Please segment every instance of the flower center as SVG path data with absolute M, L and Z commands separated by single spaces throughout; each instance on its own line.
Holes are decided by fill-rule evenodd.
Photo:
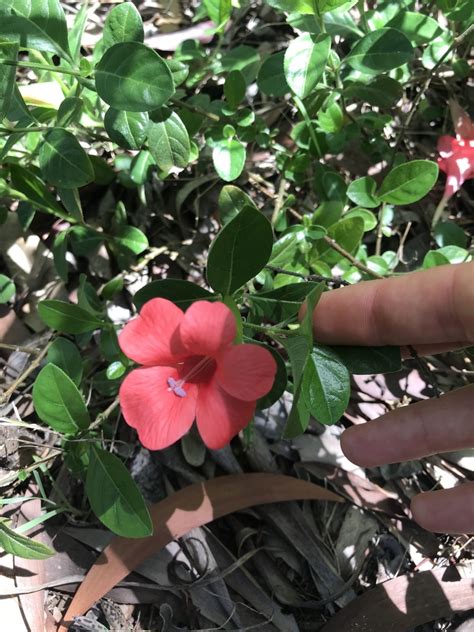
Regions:
M 213 375 L 215 368 L 215 359 L 206 356 L 202 357 L 196 357 L 186 360 L 182 366 L 180 372 L 186 373 L 178 380 L 170 376 L 167 380 L 168 387 L 168 391 L 173 392 L 177 397 L 184 398 L 187 394 L 186 390 L 183 388 L 186 382 L 201 382 L 206 381 Z

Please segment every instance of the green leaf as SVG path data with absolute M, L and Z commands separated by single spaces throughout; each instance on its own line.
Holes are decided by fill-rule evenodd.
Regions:
M 161 169 L 167 173 L 174 167 L 183 168 L 187 166 L 190 158 L 190 141 L 187 129 L 178 114 L 166 107 L 153 111 L 150 115 L 150 120 L 147 132 L 148 134 L 148 147 L 156 163 Z
M 74 226 L 70 230 L 72 249 L 76 255 L 80 256 L 87 257 L 96 251 L 103 242 L 105 238 L 105 234 L 85 226 Z
M 78 386 L 80 385 L 83 371 L 82 364 L 82 357 L 75 344 L 66 338 L 58 337 L 52 343 L 48 350 L 47 361 L 60 368 Z
M 2 0 L 0 7 L 0 34 L 20 39 L 21 48 L 31 49 L 56 54 L 67 59 L 71 59 L 69 50 L 67 28 L 65 16 L 59 0 Z
M 257 401 L 256 408 L 261 410 L 268 408 L 277 401 L 278 401 L 285 391 L 287 387 L 288 377 L 285 362 L 279 353 L 272 347 L 262 344 L 273 356 L 277 365 L 277 370 L 271 391 L 266 395 Z M 261 344 L 254 341 L 252 341 L 253 344 Z
M 84 104 L 82 99 L 78 97 L 68 97 L 63 100 L 58 109 L 56 120 L 58 127 L 65 127 L 78 122 L 80 118 Z
M 380 206 L 380 201 L 375 194 L 377 185 L 375 180 L 369 176 L 365 176 L 352 181 L 347 190 L 347 197 L 356 204 L 368 208 L 374 208 Z
M 327 34 L 323 34 L 316 37 L 310 34 L 303 34 L 291 42 L 285 53 L 284 60 L 284 69 L 286 80 L 288 84 L 296 95 L 302 99 L 308 96 L 315 88 L 325 68 L 331 44 L 331 39 Z
M 270 223 L 262 213 L 253 207 L 247 206 L 220 231 L 212 243 L 209 251 L 207 267 L 207 276 L 210 286 L 215 290 L 229 295 L 253 278 L 260 272 L 270 258 L 273 241 L 273 233 Z
M 206 9 L 208 15 L 214 24 L 219 27 L 227 22 L 231 14 L 232 8 L 232 4 L 231 0 L 203 0 L 203 4 Z
M 377 226 L 378 222 L 377 218 L 373 212 L 368 210 L 368 209 L 356 207 L 357 208 L 352 209 L 344 215 L 344 218 L 358 217 L 362 219 L 364 223 L 364 233 L 372 230 Z
M 175 86 L 179 86 L 185 81 L 189 74 L 189 66 L 176 59 L 167 59 L 166 62 L 169 68 L 173 78 Z
M 15 294 L 16 290 L 14 282 L 6 276 L 0 273 L 0 304 L 7 303 Z
M 224 185 L 221 190 L 218 198 L 219 216 L 221 223 L 224 225 L 228 223 L 242 211 L 245 206 L 255 206 L 253 200 L 239 188 L 233 185 Z
M 151 111 L 159 108 L 167 102 L 175 92 L 174 82 L 170 71 L 166 63 L 155 51 L 143 44 L 136 42 L 125 42 L 116 44 L 107 50 L 97 65 L 95 75 L 96 88 L 99 95 L 106 103 L 119 110 L 138 112 Z
M 146 139 L 149 120 L 149 116 L 147 112 L 130 112 L 117 110 L 113 108 L 109 108 L 104 117 L 104 126 L 107 133 L 112 141 L 121 147 L 131 150 L 136 150 L 140 149 Z
M 122 247 L 132 252 L 137 255 L 140 254 L 149 247 L 149 243 L 145 234 L 137 228 L 132 226 L 122 226 L 114 235 L 114 240 Z
M 163 298 L 172 301 L 182 309 L 187 309 L 191 304 L 197 300 L 214 300 L 215 296 L 203 288 L 193 283 L 187 281 L 175 279 L 164 279 L 153 281 L 142 288 L 134 295 L 133 302 L 139 311 L 145 303 L 154 298 Z
M 443 33 L 443 29 L 437 21 L 429 16 L 421 12 L 402 11 L 398 11 L 395 15 L 385 26 L 395 29 L 403 33 L 417 46 L 429 43 L 439 36 Z
M 68 189 L 58 188 L 58 194 L 62 203 L 75 221 L 83 223 L 84 219 L 82 208 L 81 201 L 78 189 Z
M 126 42 L 138 42 L 142 43 L 144 40 L 144 34 L 143 23 L 139 12 L 132 2 L 124 2 L 121 4 L 117 5 L 111 9 L 106 18 L 103 30 L 103 43 L 105 48 L 109 48 L 115 44 Z
M 392 28 L 383 28 L 371 32 L 358 41 L 349 54 L 345 59 L 353 69 L 366 74 L 379 74 L 391 70 L 411 61 L 414 52 L 410 42 L 404 34 Z
M 111 453 L 93 446 L 90 451 L 90 458 L 85 487 L 90 504 L 94 512 L 104 525 L 117 535 L 133 538 L 143 538 L 153 534 L 153 526 L 150 515 L 144 500 L 139 490 L 128 471 L 120 459 Z
M 21 193 L 37 208 L 41 210 L 55 215 L 64 219 L 71 219 L 69 214 L 58 204 L 42 180 L 32 171 L 21 166 L 12 164 L 10 168 L 11 179 L 14 189 Z
M 37 542 L 31 538 L 21 535 L 9 527 L 6 523 L 5 518 L 0 518 L 0 548 L 9 554 L 26 559 L 42 560 L 55 555 L 55 551 L 41 542 Z
M 424 197 L 433 187 L 438 177 L 438 165 L 432 161 L 424 160 L 415 160 L 400 165 L 391 170 L 384 179 L 380 188 L 377 193 L 378 197 L 383 201 L 390 204 L 398 205 L 409 204 L 417 201 Z
M 74 434 L 89 427 L 91 420 L 82 396 L 74 382 L 64 371 L 54 364 L 49 363 L 41 370 L 36 379 L 33 388 L 33 404 L 38 417 L 56 431 L 68 434 Z
M 347 407 L 350 395 L 350 378 L 348 370 L 336 354 L 328 347 L 317 345 L 312 351 L 305 366 L 302 385 L 302 392 L 306 407 L 312 416 L 316 418 L 322 424 L 332 425 L 340 419 Z
M 333 239 L 345 250 L 352 254 L 356 252 L 362 239 L 364 232 L 364 220 L 360 217 L 344 218 L 328 230 L 328 237 Z M 326 262 L 330 264 L 335 264 L 341 259 L 341 255 L 324 242 L 319 242 L 316 249 L 318 255 L 323 257 Z
M 55 238 L 52 250 L 53 254 L 54 264 L 59 276 L 64 282 L 68 282 L 68 264 L 66 257 L 69 233 L 66 229 L 65 231 L 59 232 Z
M 63 333 L 79 334 L 89 332 L 95 329 L 103 327 L 104 323 L 92 314 L 78 306 L 73 304 L 57 300 L 44 300 L 38 304 L 38 311 L 43 322 L 50 327 Z
M 460 226 L 454 222 L 448 221 L 440 222 L 434 227 L 433 236 L 439 247 L 441 247 L 453 245 L 462 248 L 466 248 L 468 241 L 468 236 Z
M 265 95 L 276 97 L 281 97 L 290 92 L 290 88 L 286 79 L 284 67 L 284 50 L 268 56 L 260 68 L 257 79 L 258 87 Z
M 391 346 L 371 347 L 347 346 L 332 346 L 332 349 L 348 369 L 349 373 L 366 375 L 371 374 L 396 372 L 402 368 L 400 347 Z
M 246 89 L 246 82 L 241 70 L 232 70 L 226 78 L 224 86 L 224 94 L 227 102 L 231 109 L 236 110 L 239 105 L 245 97 Z
M 13 98 L 15 85 L 16 69 L 14 65 L 11 66 L 0 64 L 0 120 L 1 122 L 10 109 L 10 104 Z M 19 46 L 16 41 L 0 41 L 0 58 L 16 62 L 18 56 Z M 0 22 L 1 20 L 1 13 L 0 15 Z
M 350 99 L 354 98 L 368 103 L 381 108 L 388 108 L 393 107 L 398 100 L 403 96 L 403 87 L 396 79 L 383 75 L 375 78 L 368 83 L 362 83 L 358 81 L 351 84 L 344 90 L 345 97 Z
M 320 284 L 313 282 L 302 282 L 289 284 L 277 289 L 248 296 L 248 299 L 252 305 L 254 313 L 260 318 L 277 323 L 291 318 L 297 314 L 300 308 L 302 303 L 310 292 Z
M 324 13 L 333 11 L 339 9 L 342 11 L 347 10 L 356 4 L 357 0 L 314 0 L 317 5 L 320 13 Z
M 244 169 L 246 157 L 246 149 L 237 139 L 224 139 L 215 144 L 212 155 L 215 170 L 222 179 L 229 182 L 238 178 Z
M 87 154 L 73 134 L 62 129 L 56 128 L 46 134 L 39 153 L 39 164 L 44 177 L 51 185 L 67 189 L 75 189 L 86 185 L 94 180 L 94 170 Z
M 313 0 L 266 0 L 269 5 L 275 8 L 288 13 L 313 14 L 315 13 L 314 4 Z

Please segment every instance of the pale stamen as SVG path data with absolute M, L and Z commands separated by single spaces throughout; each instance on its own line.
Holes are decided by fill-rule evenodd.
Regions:
M 212 361 L 212 358 L 204 357 L 201 361 L 196 364 L 181 380 L 176 380 L 170 376 L 167 380 L 168 386 L 168 391 L 172 391 L 176 395 L 181 398 L 186 396 L 187 394 L 183 387 L 186 382 L 197 374 L 208 364 Z

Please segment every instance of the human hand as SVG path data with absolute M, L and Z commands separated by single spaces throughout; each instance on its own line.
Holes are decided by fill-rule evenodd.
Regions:
M 457 265 L 447 265 L 388 279 L 365 282 L 324 293 L 313 313 L 313 327 L 316 341 L 326 344 L 355 345 L 382 345 L 413 346 L 419 354 L 430 355 L 474 344 L 474 262 Z M 346 430 L 341 437 L 342 450 L 353 463 L 368 467 L 420 458 L 438 453 L 474 447 L 474 385 L 470 385 L 436 399 L 423 401 L 408 407 L 401 407 L 379 418 Z M 474 532 L 474 482 L 469 482 L 450 490 L 443 490 L 419 494 L 413 500 L 411 506 L 413 517 L 423 527 L 432 531 L 460 534 Z

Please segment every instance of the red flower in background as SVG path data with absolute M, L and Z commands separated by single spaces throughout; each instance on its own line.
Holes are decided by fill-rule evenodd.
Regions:
M 168 447 L 189 431 L 195 418 L 203 441 L 211 449 L 222 448 L 249 423 L 254 414 L 256 401 L 270 391 L 275 377 L 276 363 L 271 353 L 263 347 L 252 344 L 233 345 L 236 332 L 235 317 L 225 304 L 205 301 L 194 302 L 185 313 L 170 301 L 156 297 L 144 305 L 138 317 L 125 326 L 119 338 L 120 346 L 125 355 L 143 366 L 127 375 L 120 388 L 120 403 L 126 422 L 137 430 L 141 442 L 146 448 L 154 450 Z

